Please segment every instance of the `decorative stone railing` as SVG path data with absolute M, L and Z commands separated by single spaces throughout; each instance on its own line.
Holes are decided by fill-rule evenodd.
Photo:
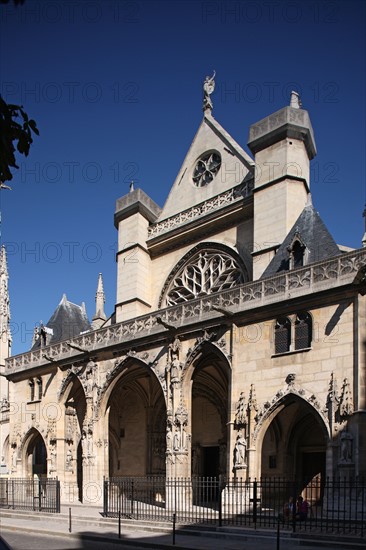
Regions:
M 91 352 L 122 343 L 130 343 L 131 347 L 137 346 L 135 340 L 154 334 L 166 332 L 168 326 L 179 328 L 194 323 L 201 322 L 252 309 L 265 305 L 353 283 L 356 279 L 360 283 L 364 276 L 362 271 L 366 269 L 366 249 L 359 249 L 336 257 L 332 259 L 312 264 L 296 270 L 283 272 L 275 276 L 243 284 L 235 288 L 209 295 L 139 317 L 84 334 L 73 339 L 15 356 L 6 360 L 6 374 L 10 374 L 52 362 L 75 357 L 85 351 Z
M 186 223 L 190 222 L 218 209 L 252 195 L 253 191 L 254 183 L 253 181 L 249 181 L 201 203 L 178 214 L 156 223 L 149 228 L 148 233 L 148 239 L 153 238 L 159 235 L 167 232 Z

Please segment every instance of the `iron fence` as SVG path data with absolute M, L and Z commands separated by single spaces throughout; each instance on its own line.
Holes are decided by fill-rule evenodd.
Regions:
M 60 483 L 58 479 L 41 478 L 37 479 L 7 478 L 0 478 L 0 508 L 6 508 L 24 510 L 41 511 L 45 512 L 60 513 Z
M 295 532 L 302 531 L 343 534 L 364 537 L 366 532 L 366 484 L 361 479 L 333 479 L 321 480 L 320 476 L 306 483 L 276 478 L 253 480 L 195 477 L 191 479 L 181 478 L 173 479 L 151 476 L 153 477 L 114 477 L 104 481 L 104 516 L 116 517 L 120 514 L 125 518 L 138 520 L 171 521 L 174 513 L 178 524 L 205 524 L 242 526 L 248 528 L 277 528 L 279 524 L 281 529 Z M 301 507 L 299 497 L 304 499 Z

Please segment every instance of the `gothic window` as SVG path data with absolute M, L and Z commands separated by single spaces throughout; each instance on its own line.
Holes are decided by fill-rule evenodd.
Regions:
M 29 395 L 30 401 L 34 401 L 35 395 L 35 388 L 34 381 L 35 380 L 31 379 L 28 381 L 29 389 Z
M 243 270 L 236 259 L 232 256 L 224 251 L 207 248 L 198 252 L 187 261 L 184 264 L 175 274 L 173 279 L 169 285 L 165 295 L 165 302 L 163 306 L 172 306 L 195 298 L 224 290 L 230 289 L 245 282 L 246 278 Z
M 275 354 L 279 354 L 294 351 L 299 351 L 308 349 L 311 347 L 312 337 L 312 320 L 311 315 L 307 312 L 299 312 L 295 316 L 278 318 L 276 322 L 274 332 Z
M 312 336 L 312 323 L 311 316 L 306 312 L 302 312 L 297 314 L 295 322 L 295 350 L 298 350 L 308 348 L 311 346 Z
M 287 249 L 289 253 L 288 264 L 288 269 L 294 269 L 303 267 L 307 262 L 307 258 L 308 252 L 305 244 L 302 240 L 300 235 L 298 231 L 296 231 L 295 235 L 291 244 Z
M 37 399 L 41 400 L 42 398 L 42 387 L 43 389 L 42 378 L 40 377 L 36 379 L 37 383 L 37 387 L 38 391 L 37 390 L 38 396 L 37 394 Z
M 303 266 L 304 264 L 304 248 L 299 241 L 296 241 L 293 246 L 292 249 L 292 265 L 293 269 L 295 269 Z
M 275 326 L 275 354 L 284 353 L 290 351 L 291 341 L 291 322 L 286 316 L 281 318 L 277 319 Z
M 208 185 L 214 178 L 218 172 L 220 168 L 221 164 L 221 155 L 217 152 L 208 152 L 201 156 L 197 161 L 194 169 L 192 178 L 194 183 L 196 187 L 202 187 Z

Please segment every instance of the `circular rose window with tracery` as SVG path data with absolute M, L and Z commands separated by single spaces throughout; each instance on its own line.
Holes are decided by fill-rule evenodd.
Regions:
M 221 166 L 221 157 L 219 153 L 215 152 L 206 153 L 199 158 L 196 164 L 194 169 L 192 178 L 194 183 L 196 187 L 202 187 L 208 185 L 214 178 L 218 172 Z
M 211 251 L 203 250 L 198 253 L 177 272 L 169 286 L 166 293 L 163 307 L 175 305 L 195 298 L 235 287 L 237 285 L 244 283 L 246 279 L 242 270 L 237 261 L 230 255 L 220 251 Z

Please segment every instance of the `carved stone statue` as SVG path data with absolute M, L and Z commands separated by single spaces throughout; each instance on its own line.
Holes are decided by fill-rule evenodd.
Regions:
M 67 451 L 66 456 L 65 464 L 66 468 L 66 471 L 72 471 L 72 462 L 73 460 L 72 451 L 70 447 Z
M 49 471 L 50 473 L 56 471 L 56 462 L 57 454 L 56 449 L 54 445 L 52 445 L 50 449 L 50 462 Z
M 212 76 L 213 77 L 206 76 L 203 86 L 204 94 L 203 105 L 203 109 L 204 111 L 208 109 L 212 110 L 213 106 L 210 96 L 214 91 L 215 87 L 215 83 L 214 79 L 216 75 L 216 74 L 215 70 Z
M 347 431 L 343 430 L 340 436 L 340 464 L 348 464 L 353 462 L 353 438 L 351 434 Z
M 235 446 L 234 451 L 234 467 L 237 468 L 241 468 L 246 467 L 246 453 L 247 443 L 245 438 L 244 435 L 239 433 L 237 437 Z

